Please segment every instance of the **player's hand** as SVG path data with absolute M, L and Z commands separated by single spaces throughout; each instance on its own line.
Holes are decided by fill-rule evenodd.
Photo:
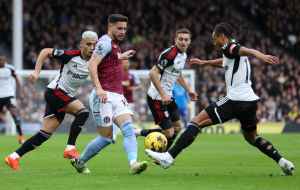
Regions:
M 136 54 L 136 51 L 132 50 L 129 50 L 127 51 L 123 53 L 122 52 L 121 58 L 122 60 L 127 59 L 131 57 Z
M 199 66 L 205 65 L 205 61 L 204 60 L 200 60 L 196 58 L 192 58 L 194 59 L 190 59 L 190 65 L 196 64 L 197 65 L 201 65 Z
M 259 59 L 266 65 L 270 65 L 275 66 L 279 63 L 279 59 L 277 57 L 269 55 L 264 55 Z
M 39 76 L 39 72 L 37 71 L 35 71 L 31 73 L 28 77 L 28 83 L 32 85 L 33 84 L 35 83 Z
M 162 96 L 161 94 L 161 100 L 163 105 L 169 105 L 171 101 L 173 101 L 165 92 Z
M 96 90 L 99 100 L 99 102 L 106 103 L 107 99 L 107 97 L 106 92 L 101 88 L 100 88 L 96 89 Z
M 24 100 L 24 95 L 22 94 L 19 95 L 21 102 L 25 101 Z
M 199 96 L 194 92 L 190 91 L 189 93 L 188 91 L 188 94 L 190 98 L 191 101 L 196 101 L 197 100 L 197 96 Z

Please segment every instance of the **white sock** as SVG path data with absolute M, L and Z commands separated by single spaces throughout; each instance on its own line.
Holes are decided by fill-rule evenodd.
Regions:
M 17 159 L 16 158 L 20 159 L 20 156 L 15 152 L 13 153 L 9 156 L 13 159 Z
M 130 166 L 131 166 L 138 161 L 135 160 L 137 159 L 134 159 L 129 161 Z
M 281 158 L 278 163 L 280 166 L 281 167 L 285 167 L 286 163 L 287 160 L 283 158 Z
M 66 150 L 68 151 L 76 147 L 73 145 L 67 145 Z
M 117 135 L 113 134 L 113 140 L 116 141 L 117 137 Z
M 134 129 L 134 132 L 136 136 L 141 136 L 141 130 L 143 129 Z

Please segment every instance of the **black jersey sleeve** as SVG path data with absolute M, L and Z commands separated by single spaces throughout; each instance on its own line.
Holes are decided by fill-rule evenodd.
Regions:
M 80 56 L 81 52 L 81 50 L 65 50 L 57 49 L 53 49 L 52 56 L 55 59 L 61 60 L 62 64 L 67 64 L 72 58 L 76 56 Z
M 165 51 L 161 54 L 159 59 L 157 63 L 156 64 L 156 65 L 161 71 L 165 69 L 165 68 L 174 64 L 174 60 L 177 54 L 178 54 L 178 50 L 176 46 L 172 46 L 172 47 Z
M 227 57 L 227 58 L 232 59 L 236 57 L 239 57 L 238 53 L 240 48 L 242 47 L 241 45 L 235 42 L 229 41 L 231 42 L 229 42 L 222 47 L 223 54 Z

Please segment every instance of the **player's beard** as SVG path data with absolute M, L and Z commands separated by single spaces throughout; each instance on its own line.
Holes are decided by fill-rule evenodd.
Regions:
M 117 34 L 116 36 L 113 32 L 112 34 L 115 40 L 115 42 L 119 43 L 117 42 L 122 42 L 124 40 L 122 39 L 123 40 L 118 40 Z

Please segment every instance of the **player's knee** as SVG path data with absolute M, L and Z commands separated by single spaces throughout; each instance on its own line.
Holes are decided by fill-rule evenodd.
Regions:
M 89 111 L 85 108 L 84 108 L 80 110 L 75 114 L 75 120 L 76 118 L 79 122 L 79 125 L 84 125 L 84 124 L 88 118 L 89 116 Z
M 172 138 L 172 137 L 174 134 L 174 132 L 170 130 L 169 131 L 165 131 L 163 132 L 167 139 Z
M 181 128 L 182 128 L 181 125 L 180 126 L 174 127 L 174 132 L 176 133 L 180 132 Z

